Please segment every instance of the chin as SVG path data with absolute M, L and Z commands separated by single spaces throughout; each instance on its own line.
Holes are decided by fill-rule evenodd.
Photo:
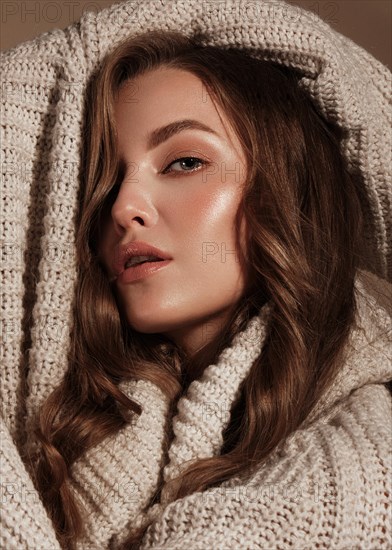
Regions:
M 154 323 L 143 322 L 143 321 L 136 322 L 132 321 L 134 322 L 129 322 L 129 326 L 134 330 L 141 333 L 148 334 L 160 333 L 162 331 L 162 327 L 160 324 Z
M 159 333 L 163 333 L 173 327 L 166 321 L 159 320 L 159 317 L 155 314 L 150 318 L 144 317 L 135 319 L 135 316 L 127 316 L 128 323 L 131 328 L 136 331 L 142 333 L 148 334 Z M 177 323 L 173 326 L 177 327 Z

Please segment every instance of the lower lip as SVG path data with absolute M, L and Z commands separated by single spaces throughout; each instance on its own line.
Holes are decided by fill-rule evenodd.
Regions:
M 125 284 L 139 280 L 151 275 L 161 269 L 168 265 L 171 260 L 163 260 L 165 261 L 153 262 L 147 262 L 133 267 L 129 267 L 122 272 L 118 277 L 118 282 Z

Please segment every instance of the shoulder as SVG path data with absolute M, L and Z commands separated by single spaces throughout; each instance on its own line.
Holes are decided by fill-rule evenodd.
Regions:
M 293 433 L 271 459 L 269 463 L 254 476 L 252 482 L 260 488 L 270 483 L 278 494 L 274 502 L 282 511 L 295 502 L 317 526 L 317 537 L 330 537 L 331 547 L 339 547 L 345 544 L 361 543 L 379 548 L 386 548 L 387 538 L 392 543 L 392 533 L 388 525 L 389 500 L 392 489 L 392 397 L 384 384 L 368 384 L 357 389 L 337 403 L 314 423 Z M 293 510 L 294 518 L 298 513 Z
M 392 490 L 391 441 L 390 434 L 392 430 L 391 397 L 387 389 L 381 384 L 370 384 L 358 389 L 329 409 L 328 413 L 304 429 L 296 430 L 252 476 L 233 478 L 207 491 L 192 494 L 168 505 L 163 514 L 150 528 L 142 548 L 158 548 L 153 541 L 165 548 L 180 549 L 188 545 L 193 548 L 215 547 L 233 549 L 240 546 L 254 549 L 273 548 L 287 549 L 308 547 L 329 548 L 347 548 L 356 545 L 374 548 L 390 548 L 392 536 L 388 521 L 389 496 Z
M 293 432 L 278 448 L 272 455 L 267 465 L 258 472 L 258 479 L 265 479 L 273 469 L 278 468 L 284 478 L 284 471 L 290 472 L 291 478 L 296 475 L 300 478 L 315 473 L 319 478 L 326 475 L 331 480 L 335 476 L 337 485 L 347 476 L 359 479 L 356 473 L 367 471 L 371 482 L 368 486 L 379 481 L 381 485 L 385 480 L 381 474 L 383 467 L 391 469 L 390 458 L 392 451 L 392 443 L 390 435 L 392 431 L 392 396 L 384 384 L 366 384 L 337 402 L 313 422 Z M 308 465 L 306 472 L 302 468 L 305 461 Z

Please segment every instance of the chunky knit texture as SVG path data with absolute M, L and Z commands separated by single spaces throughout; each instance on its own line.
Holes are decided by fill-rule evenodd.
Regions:
M 166 482 L 182 470 L 189 459 L 218 455 L 231 404 L 261 347 L 271 305 L 267 303 L 214 365 L 210 365 L 179 402 L 178 414 L 173 420 L 175 436 L 169 451 L 169 463 L 163 463 L 162 446 L 168 402 L 158 387 L 146 382 L 131 382 L 124 387 L 145 408 L 138 421 L 89 451 L 73 467 L 73 488 L 86 513 L 89 536 L 79 544 L 80 549 L 103 549 L 122 541 L 129 529 L 140 524 L 147 515 L 155 519 L 143 540 L 142 549 L 216 549 L 392 548 L 391 513 L 392 442 L 391 397 L 384 383 L 392 378 L 390 350 L 392 258 L 391 236 L 391 72 L 372 56 L 311 13 L 281 2 L 217 2 L 144 0 L 123 2 L 98 13 L 87 13 L 68 29 L 51 31 L 2 54 L 1 168 L 2 204 L 1 326 L 2 348 L 1 391 L 2 508 L 1 547 L 7 549 L 59 549 L 55 534 L 19 452 L 30 447 L 35 413 L 66 371 L 71 325 L 71 307 L 76 276 L 74 243 L 84 94 L 89 77 L 107 52 L 129 34 L 159 28 L 202 36 L 204 43 L 247 49 L 259 57 L 279 62 L 301 73 L 300 85 L 307 91 L 321 113 L 348 131 L 342 149 L 350 169 L 362 175 L 366 221 L 363 242 L 367 258 L 356 280 L 359 314 L 339 377 L 303 427 L 295 432 L 251 479 L 232 479 L 216 488 L 165 505 L 165 491 L 159 504 L 146 509 L 161 475 Z

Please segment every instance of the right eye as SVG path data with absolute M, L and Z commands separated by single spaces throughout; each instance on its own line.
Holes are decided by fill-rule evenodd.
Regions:
M 101 210 L 101 215 L 104 220 L 110 215 L 111 209 L 117 197 L 121 184 L 121 180 L 119 177 L 112 186 L 104 199 Z
M 107 199 L 113 200 L 117 195 L 119 191 L 121 184 L 123 180 L 123 174 L 121 171 L 117 176 L 115 181 L 110 190 L 107 196 Z

